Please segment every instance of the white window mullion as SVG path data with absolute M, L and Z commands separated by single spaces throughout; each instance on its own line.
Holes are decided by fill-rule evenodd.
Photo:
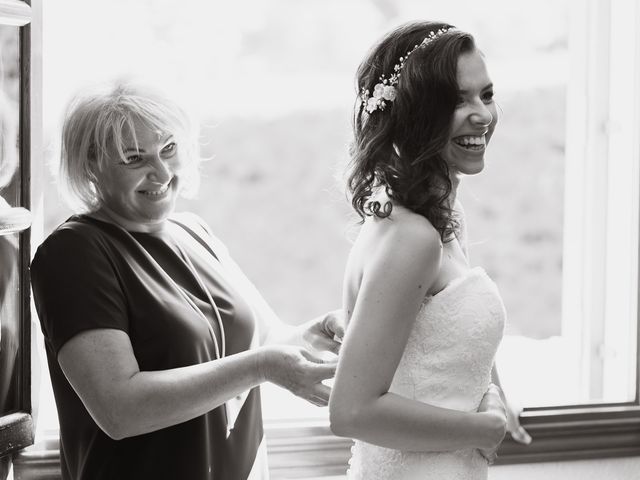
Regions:
M 564 219 L 562 335 L 571 347 L 566 358 L 575 362 L 576 377 L 581 400 L 600 398 L 602 393 L 603 363 L 599 354 L 604 341 L 603 317 L 605 310 L 604 298 L 605 284 L 605 259 L 603 253 L 606 247 L 605 225 L 606 221 L 607 171 L 608 138 L 607 129 L 609 110 L 609 76 L 608 72 L 609 50 L 610 6 L 607 0 L 589 0 L 583 8 L 574 10 L 571 19 L 569 43 L 571 66 L 567 92 L 567 142 L 565 172 L 565 212 Z
M 639 139 L 638 106 L 640 102 L 639 82 L 640 54 L 638 39 L 640 8 L 635 0 L 617 0 L 611 4 L 612 22 L 610 53 L 610 96 L 609 145 L 608 159 L 609 173 L 607 228 L 606 274 L 605 337 L 602 352 L 604 364 L 604 400 L 632 399 L 635 395 L 635 346 L 637 317 L 638 233 L 638 200 L 639 196 L 638 159 Z

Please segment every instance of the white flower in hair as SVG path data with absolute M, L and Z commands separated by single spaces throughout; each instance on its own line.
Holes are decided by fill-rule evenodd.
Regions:
M 368 113 L 372 113 L 374 111 L 380 106 L 382 110 L 384 107 L 384 105 L 381 106 L 378 104 L 382 102 L 381 101 L 380 99 L 375 97 L 370 97 L 366 103 L 366 109 Z
M 424 47 L 439 37 L 453 29 L 450 28 L 442 28 L 436 31 L 431 31 L 420 44 L 414 46 L 406 55 L 399 58 L 399 63 L 394 65 L 393 73 L 388 79 L 383 73 L 379 78 L 379 82 L 374 87 L 372 97 L 369 90 L 362 86 L 360 97 L 362 103 L 366 111 L 370 114 L 377 110 L 384 110 L 387 102 L 393 102 L 397 97 L 398 93 L 396 87 L 400 78 L 402 69 L 407 59 L 416 49 Z
M 382 96 L 385 100 L 392 101 L 394 101 L 397 95 L 396 87 L 389 85 L 385 86 L 384 85 Z
M 378 98 L 379 98 L 383 97 L 384 85 L 381 83 L 377 83 L 374 88 L 373 97 Z

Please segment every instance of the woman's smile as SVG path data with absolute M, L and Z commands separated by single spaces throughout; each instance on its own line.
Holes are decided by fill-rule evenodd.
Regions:
M 139 191 L 137 192 L 152 200 L 160 200 L 168 197 L 169 190 L 173 183 L 173 178 L 169 183 L 159 188 L 153 188 L 137 190 Z

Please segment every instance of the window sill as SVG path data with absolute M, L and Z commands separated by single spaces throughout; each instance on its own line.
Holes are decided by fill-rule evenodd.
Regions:
M 31 226 L 32 216 L 30 211 L 21 207 L 15 207 L 5 210 L 0 210 L 0 235 L 7 235 L 23 231 L 27 229 Z
M 640 456 L 640 407 L 633 405 L 597 406 L 529 409 L 522 414 L 521 422 L 534 439 L 530 446 L 518 445 L 508 435 L 501 447 L 496 465 L 632 456 Z M 272 480 L 283 478 L 304 478 L 343 475 L 347 469 L 351 444 L 350 440 L 334 436 L 325 421 L 272 422 L 265 425 L 269 463 Z M 49 480 L 60 479 L 59 440 L 54 436 L 14 456 L 15 480 Z
M 31 414 L 20 412 L 5 415 L 0 418 L 0 456 L 16 451 L 33 443 L 33 424 Z
M 521 422 L 533 438 L 533 442 L 527 446 L 517 444 L 508 435 L 500 449 L 497 464 L 511 464 L 632 456 L 640 455 L 640 407 L 632 404 L 626 405 L 612 405 L 530 409 L 525 411 L 521 417 Z

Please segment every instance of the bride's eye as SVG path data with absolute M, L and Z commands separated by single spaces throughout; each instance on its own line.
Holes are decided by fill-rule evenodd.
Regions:
M 482 94 L 482 99 L 484 103 L 489 103 L 493 101 L 494 96 L 494 92 L 493 90 L 489 90 Z

